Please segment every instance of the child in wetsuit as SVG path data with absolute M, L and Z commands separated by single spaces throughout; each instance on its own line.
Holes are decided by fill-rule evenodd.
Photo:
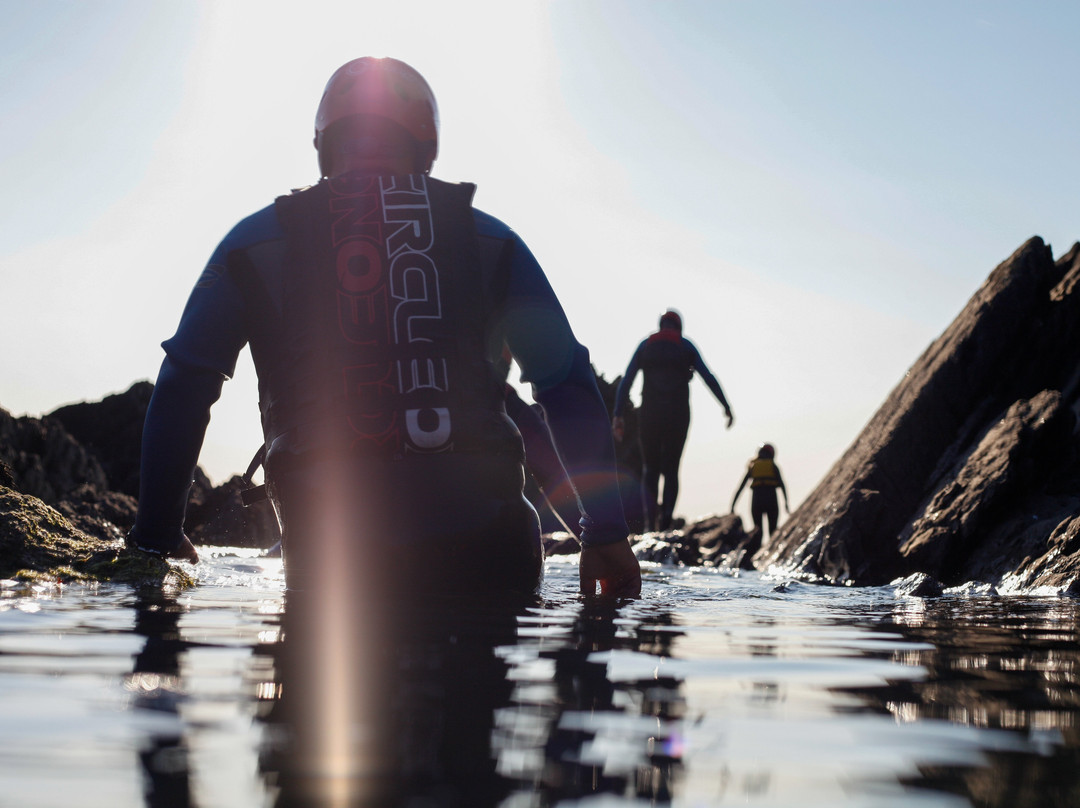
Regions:
M 756 530 L 762 530 L 764 518 L 768 519 L 769 536 L 774 534 L 778 522 L 779 508 L 776 493 L 777 489 L 783 492 L 785 511 L 790 514 L 787 493 L 781 473 L 775 461 L 775 449 L 770 443 L 764 443 L 759 448 L 756 456 L 749 461 L 747 473 L 742 480 L 732 500 L 731 512 L 734 513 L 736 503 L 748 480 L 751 488 L 751 515 Z

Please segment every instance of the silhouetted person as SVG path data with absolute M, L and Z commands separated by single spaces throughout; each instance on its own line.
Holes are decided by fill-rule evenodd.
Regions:
M 283 559 L 290 589 L 331 568 L 370 578 L 370 588 L 495 587 L 532 591 L 539 583 L 543 562 L 538 515 L 523 495 L 523 440 L 506 413 L 503 382 L 494 366 L 505 344 L 530 384 L 579 500 L 582 591 L 636 596 L 641 578 L 621 507 L 608 419 L 585 348 L 578 343 L 540 266 L 521 239 L 506 224 L 472 207 L 473 185 L 445 183 L 428 177 L 438 146 L 438 114 L 433 92 L 420 74 L 399 60 L 363 57 L 341 66 L 328 81 L 316 114 L 314 139 L 322 180 L 279 199 L 239 223 L 219 245 L 192 292 L 175 336 L 169 339 L 144 428 L 139 510 L 129 543 L 145 551 L 196 562 L 198 554 L 182 530 L 187 497 L 211 409 L 244 344 L 250 344 L 259 384 L 268 490 L 283 529 Z M 402 569 L 406 580 L 388 580 Z
M 682 333 L 682 317 L 672 309 L 660 316 L 659 330 L 641 342 L 632 357 L 617 391 L 613 427 L 616 440 L 622 440 L 624 428 L 622 415 L 638 372 L 643 374 L 639 427 L 644 466 L 643 482 L 647 512 L 647 529 L 670 529 L 679 489 L 678 472 L 690 422 L 689 383 L 696 370 L 724 409 L 727 419 L 727 428 L 731 428 L 734 418 L 721 386 L 704 362 L 697 348 Z M 663 496 L 661 501 L 659 482 L 664 477 Z
M 759 448 L 756 456 L 750 460 L 746 474 L 740 483 L 732 501 L 731 512 L 734 513 L 736 503 L 745 485 L 750 481 L 751 493 L 751 515 L 755 529 L 762 531 L 764 519 L 768 519 L 768 536 L 773 535 L 778 524 L 779 508 L 776 493 L 778 489 L 783 493 L 785 512 L 790 513 L 787 493 L 780 470 L 775 461 L 775 449 L 770 443 L 764 443 Z

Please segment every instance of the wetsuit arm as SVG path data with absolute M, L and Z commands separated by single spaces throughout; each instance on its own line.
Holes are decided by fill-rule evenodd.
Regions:
M 568 530 L 576 536 L 581 534 L 579 504 L 576 495 L 554 445 L 548 428 L 541 416 L 518 396 L 515 390 L 508 385 L 506 395 L 506 412 L 514 422 L 521 434 L 525 449 L 526 466 L 538 485 L 545 499 L 555 514 Z
M 183 526 L 188 496 L 209 418 L 210 407 L 217 401 L 225 377 L 218 373 L 199 369 L 167 357 L 161 367 L 145 420 L 141 453 L 140 492 L 137 516 L 130 540 L 141 549 L 166 555 L 177 555 L 186 541 Z
M 733 421 L 733 412 L 718 381 L 706 365 L 696 347 L 684 339 L 691 349 L 692 367 L 698 372 L 708 388 L 722 405 L 728 418 L 728 426 L 730 427 Z
M 779 467 L 774 464 L 774 466 L 778 482 L 778 486 L 784 497 L 785 508 L 790 514 L 790 510 L 788 496 L 786 489 Z
M 196 560 L 195 551 L 183 532 L 187 500 L 209 419 L 210 408 L 218 400 L 224 380 L 232 375 L 239 352 L 247 342 L 243 297 L 224 269 L 231 249 L 249 240 L 258 223 L 274 225 L 266 210 L 238 224 L 219 244 L 191 293 L 174 336 L 162 344 L 166 353 L 144 422 L 138 512 L 128 542 L 146 551 Z
M 617 418 L 621 417 L 629 400 L 630 393 L 640 369 L 640 354 L 643 346 L 639 345 L 629 363 L 617 388 L 613 416 Z
M 736 503 L 740 495 L 746 484 L 751 479 L 751 472 L 748 470 L 746 474 L 740 483 L 733 497 L 731 507 L 731 512 L 734 513 Z
M 640 567 L 627 540 L 629 531 L 623 514 L 608 414 L 589 363 L 588 351 L 577 342 L 548 280 L 527 247 L 511 232 L 502 258 L 508 262 L 508 282 L 494 344 L 501 345 L 504 340 L 522 370 L 522 380 L 533 385 L 533 397 L 544 409 L 548 426 L 563 465 L 577 493 L 582 512 L 580 541 L 582 548 L 579 572 L 582 593 L 593 594 L 598 583 L 603 594 L 637 596 L 641 588 Z

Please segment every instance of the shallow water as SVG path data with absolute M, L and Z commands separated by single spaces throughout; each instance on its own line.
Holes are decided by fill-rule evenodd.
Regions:
M 897 597 L 891 588 L 832 588 L 709 569 L 648 566 L 642 600 L 612 608 L 579 599 L 573 559 L 553 558 L 539 600 L 463 613 L 442 609 L 432 622 L 441 628 L 395 648 L 395 676 L 378 691 L 394 718 L 364 742 L 392 762 L 400 780 L 390 805 L 621 808 L 632 806 L 1043 806 L 1080 804 L 1079 605 L 1070 599 L 962 596 L 925 600 Z M 137 592 L 125 586 L 19 589 L 5 583 L 0 599 L 0 806 L 75 806 L 265 806 L 291 803 L 280 707 L 283 589 L 280 561 L 223 547 L 203 556 L 199 586 L 183 593 Z M 348 804 L 342 794 L 318 804 Z

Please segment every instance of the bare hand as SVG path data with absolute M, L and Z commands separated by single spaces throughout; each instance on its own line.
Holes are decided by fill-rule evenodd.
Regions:
M 598 583 L 601 596 L 618 597 L 639 597 L 641 590 L 641 576 L 639 563 L 627 541 L 621 541 L 617 543 L 583 548 L 580 555 L 579 575 L 581 592 L 585 595 L 595 595 Z
M 623 416 L 613 418 L 612 424 L 612 431 L 615 440 L 619 442 L 623 440 L 625 433 L 625 424 Z
M 195 564 L 200 560 L 195 546 L 185 534 L 183 540 L 179 547 L 166 554 L 166 557 L 174 558 Z

